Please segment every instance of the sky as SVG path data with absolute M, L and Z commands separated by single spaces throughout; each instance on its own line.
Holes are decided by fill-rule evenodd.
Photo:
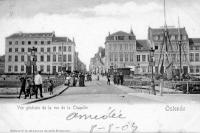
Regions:
M 5 54 L 5 37 L 17 32 L 51 32 L 55 31 L 56 36 L 66 36 L 72 39 L 74 36 L 76 44 L 76 51 L 78 51 L 80 59 L 88 66 L 91 58 L 98 51 L 98 47 L 100 46 L 104 47 L 105 38 L 109 32 L 113 33 L 121 30 L 129 33 L 131 26 L 137 39 L 147 39 L 147 33 L 148 27 L 158 28 L 164 25 L 163 12 L 163 0 L 0 0 L 0 55 Z M 200 0 L 166 0 L 167 25 L 178 27 L 178 15 L 180 20 L 180 26 L 185 27 L 188 33 L 189 37 L 193 38 L 200 37 Z

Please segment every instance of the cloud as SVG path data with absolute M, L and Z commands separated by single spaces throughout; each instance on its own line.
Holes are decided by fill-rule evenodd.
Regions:
M 5 37 L 15 32 L 50 32 L 55 31 L 57 36 L 67 36 L 72 39 L 74 37 L 76 42 L 77 50 L 82 61 L 88 65 L 90 59 L 94 54 L 97 50 L 99 46 L 104 46 L 105 38 L 108 34 L 108 32 L 115 32 L 119 30 L 122 30 L 129 33 L 131 25 L 135 34 L 137 39 L 146 39 L 148 26 L 155 27 L 159 27 L 163 25 L 163 7 L 155 0 L 150 2 L 144 3 L 140 3 L 132 1 L 114 3 L 113 1 L 108 2 L 107 5 L 104 1 L 102 4 L 92 4 L 93 6 L 84 7 L 79 5 L 80 8 L 72 8 L 75 10 L 67 12 L 62 8 L 62 10 L 58 10 L 59 5 L 55 5 L 55 11 L 53 11 L 54 8 L 48 8 L 51 9 L 47 11 L 48 7 L 52 7 L 52 5 L 39 5 L 42 7 L 47 7 L 41 10 L 35 7 L 32 7 L 35 13 L 34 15 L 32 11 L 28 11 L 33 15 L 32 17 L 20 17 L 20 12 L 18 16 L 10 17 L 9 16 L 0 18 L 0 27 L 1 31 L 0 36 L 0 47 L 1 45 L 0 54 L 4 53 L 5 45 Z M 167 6 L 167 21 L 168 25 L 173 25 L 177 26 L 177 19 L 179 14 L 181 21 L 181 26 L 185 26 L 190 36 L 200 36 L 200 29 L 199 25 L 200 21 L 199 14 L 200 10 L 197 5 L 189 7 L 177 5 L 177 6 L 169 4 Z M 28 8 L 29 6 L 25 7 Z

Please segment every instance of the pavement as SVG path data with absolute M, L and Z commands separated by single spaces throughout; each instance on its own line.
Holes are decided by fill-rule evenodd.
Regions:
M 68 89 L 68 86 L 62 85 L 55 87 L 52 95 L 51 96 L 49 92 L 43 93 L 43 98 L 40 98 L 39 93 L 38 95 L 38 99 L 35 98 L 35 96 L 32 96 L 31 99 L 29 98 L 24 99 L 24 97 L 23 93 L 20 99 L 18 98 L 19 94 L 8 94 L 10 95 L 2 94 L 0 96 L 0 103 L 10 103 L 11 101 L 11 103 L 15 102 L 13 103 L 28 104 L 38 102 L 40 101 L 49 99 L 57 96 L 61 94 L 66 90 Z

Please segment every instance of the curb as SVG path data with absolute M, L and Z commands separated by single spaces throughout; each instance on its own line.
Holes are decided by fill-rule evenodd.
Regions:
M 47 100 L 60 95 L 70 87 L 68 86 L 60 92 L 51 96 L 46 97 L 41 99 L 35 100 L 25 103 L 23 104 L 28 104 L 35 103 L 41 101 Z

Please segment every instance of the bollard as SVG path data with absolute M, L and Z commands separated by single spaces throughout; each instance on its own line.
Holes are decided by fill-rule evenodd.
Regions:
M 162 96 L 163 84 L 163 79 L 161 79 L 160 82 L 160 96 Z

